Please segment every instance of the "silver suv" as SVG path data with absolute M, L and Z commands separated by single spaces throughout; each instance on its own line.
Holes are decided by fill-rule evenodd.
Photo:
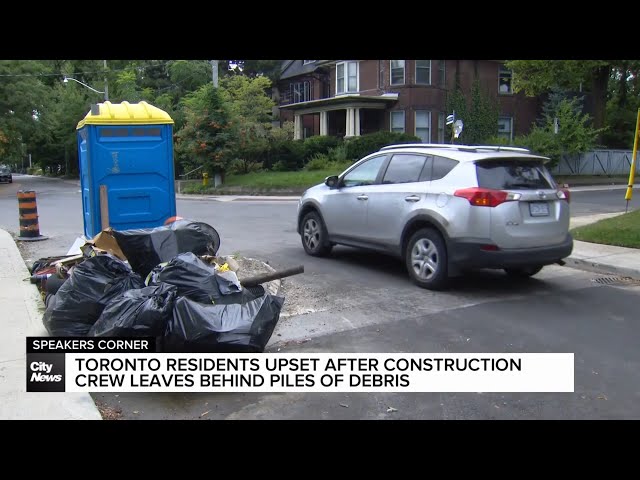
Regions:
M 536 155 L 525 149 L 508 147 L 416 144 L 389 145 L 358 161 L 339 176 L 326 177 L 325 183 L 309 188 L 301 197 L 298 207 L 297 229 L 306 253 L 315 256 L 326 256 L 336 244 L 377 250 L 403 259 L 411 279 L 421 287 L 435 290 L 445 288 L 450 278 L 476 268 L 504 269 L 507 274 L 518 277 L 534 276 L 546 265 L 563 262 L 572 252 L 573 240 L 569 232 L 569 191 L 558 186 L 545 165 L 550 159 Z

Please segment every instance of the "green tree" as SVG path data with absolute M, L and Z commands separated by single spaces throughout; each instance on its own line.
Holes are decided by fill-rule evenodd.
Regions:
M 257 60 L 237 60 L 232 62 L 240 67 L 242 74 L 249 77 L 264 76 L 270 79 L 274 83 L 278 81 L 280 74 L 282 64 L 282 60 L 270 60 L 261 59 Z
M 224 176 L 232 159 L 226 150 L 227 145 L 231 136 L 228 110 L 221 97 L 219 89 L 214 88 L 212 84 L 207 84 L 186 96 L 181 103 L 184 115 L 184 124 L 176 134 L 176 148 L 177 160 L 186 172 L 198 167 L 203 167 L 203 171 L 212 174 L 219 173 Z
M 586 152 L 595 148 L 598 136 L 602 132 L 591 127 L 591 119 L 589 115 L 582 113 L 581 98 L 568 98 L 549 100 L 545 106 L 545 113 L 539 123 L 533 127 L 532 131 L 526 136 L 517 137 L 513 142 L 517 145 L 526 147 L 537 153 L 552 158 L 552 164 L 556 164 L 560 159 L 562 155 L 573 155 Z M 556 118 L 559 132 L 555 133 Z
M 69 88 L 60 83 L 51 88 L 49 99 L 39 121 L 42 127 L 35 139 L 36 149 L 38 153 L 39 165 L 45 170 L 55 174 L 60 166 L 66 174 L 77 173 L 78 169 L 77 144 L 77 132 L 76 128 L 79 121 L 83 119 L 90 110 L 90 106 L 94 99 L 90 97 L 91 91 L 84 89 Z
M 466 97 L 460 88 L 456 88 L 451 94 L 448 99 L 447 106 L 449 112 L 455 112 L 455 118 L 463 121 L 463 130 L 460 136 L 460 142 L 467 144 L 481 144 L 497 134 L 499 113 L 496 101 L 481 86 L 479 79 L 473 81 L 470 98 Z M 451 129 L 449 129 L 449 138 L 451 138 Z
M 1 161 L 15 165 L 21 165 L 26 154 L 33 153 L 34 141 L 42 127 L 39 120 L 44 110 L 48 89 L 43 80 L 51 71 L 49 67 L 45 62 L 37 61 L 4 60 L 0 62 L 0 148 L 4 157 Z
M 270 122 L 273 107 L 275 103 L 266 93 L 271 86 L 271 82 L 268 78 L 261 76 L 252 78 L 242 75 L 224 77 L 220 82 L 220 87 L 222 98 L 229 106 L 231 115 L 243 121 L 252 122 Z
M 272 128 L 270 121 L 272 109 L 275 104 L 271 98 L 267 96 L 266 91 L 271 87 L 271 81 L 264 76 L 250 77 L 242 75 L 224 77 L 220 82 L 220 96 L 228 107 L 234 126 L 232 138 L 228 145 L 230 153 L 234 158 L 235 170 L 245 174 L 260 167 L 262 162 L 268 155 L 269 139 Z
M 606 123 L 606 107 L 608 96 L 608 88 L 611 72 L 620 67 L 621 61 L 591 60 L 512 60 L 506 62 L 506 66 L 513 70 L 513 88 L 515 92 L 522 91 L 531 96 L 543 94 L 556 87 L 572 91 L 584 90 L 589 91 L 593 99 L 593 126 L 600 132 L 598 141 L 601 141 Z
M 132 103 L 137 103 L 143 99 L 143 93 L 142 88 L 137 84 L 136 72 L 129 70 L 124 70 L 126 71 L 119 72 L 116 77 L 115 86 L 110 96 L 110 101 L 114 103 L 119 103 L 125 101 Z

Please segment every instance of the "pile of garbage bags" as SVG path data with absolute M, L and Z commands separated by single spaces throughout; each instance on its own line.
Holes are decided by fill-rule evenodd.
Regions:
M 285 298 L 269 294 L 260 284 L 244 288 L 234 271 L 224 259 L 216 257 L 220 244 L 220 237 L 214 228 L 204 223 L 180 219 L 168 225 L 156 228 L 119 231 L 107 229 L 80 247 L 80 255 L 40 259 L 31 267 L 32 279 L 45 294 L 46 310 L 43 317 L 44 325 L 51 336 L 124 337 L 155 337 L 157 351 L 174 352 L 263 352 L 277 324 Z

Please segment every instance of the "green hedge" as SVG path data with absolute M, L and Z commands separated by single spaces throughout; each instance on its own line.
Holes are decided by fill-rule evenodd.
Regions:
M 265 151 L 261 157 L 264 169 L 275 171 L 298 171 L 313 159 L 326 156 L 328 162 L 334 161 L 343 162 L 349 160 L 358 160 L 363 157 L 378 150 L 384 146 L 396 143 L 421 143 L 420 138 L 407 134 L 388 132 L 377 132 L 343 141 L 341 138 L 329 136 L 315 136 L 302 140 L 282 140 L 270 141 Z M 333 158 L 334 154 L 340 152 L 340 158 Z
M 383 131 L 377 132 L 352 138 L 345 141 L 345 145 L 347 153 L 347 157 L 351 159 L 356 160 L 375 152 L 381 148 L 388 145 L 400 143 L 421 143 L 421 138 L 408 134 Z
M 306 163 L 315 156 L 319 154 L 327 154 L 331 149 L 335 148 L 342 143 L 342 139 L 337 137 L 329 136 L 313 136 L 304 140 L 303 144 L 304 156 L 304 163 Z

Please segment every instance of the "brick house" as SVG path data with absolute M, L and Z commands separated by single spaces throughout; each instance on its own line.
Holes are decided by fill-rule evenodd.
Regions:
M 465 94 L 470 92 L 474 79 L 478 78 L 485 91 L 494 93 L 499 109 L 498 135 L 511 139 L 516 135 L 528 133 L 540 110 L 540 99 L 512 93 L 512 75 L 500 60 L 287 60 L 283 62 L 275 96 L 274 123 L 281 125 L 286 121 L 294 121 L 296 140 L 315 135 L 356 136 L 381 130 L 404 132 L 416 135 L 426 143 L 448 143 L 445 127 L 446 111 L 447 92 L 452 91 L 457 81 Z

